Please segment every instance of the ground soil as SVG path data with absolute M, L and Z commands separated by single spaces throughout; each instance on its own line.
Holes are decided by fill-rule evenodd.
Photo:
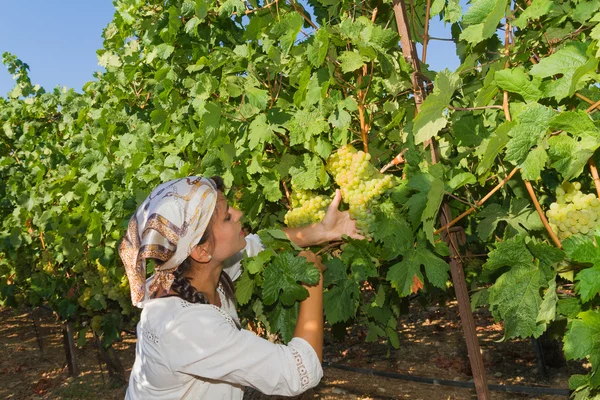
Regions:
M 0 399 L 87 399 L 102 400 L 123 399 L 126 387 L 110 381 L 105 366 L 98 363 L 98 353 L 91 340 L 77 351 L 77 360 L 82 373 L 76 377 L 69 377 L 63 345 L 62 327 L 50 313 L 37 310 L 35 312 L 0 308 Z M 466 382 L 472 379 L 456 304 L 452 303 L 443 306 L 426 308 L 412 304 L 410 314 L 399 320 L 400 349 L 389 349 L 386 343 L 364 343 L 365 332 L 358 328 L 349 329 L 343 340 L 336 340 L 326 333 L 325 361 L 354 367 L 367 368 L 425 377 Z M 566 388 L 569 374 L 586 372 L 581 363 L 572 363 L 548 369 L 548 376 L 545 380 L 540 376 L 531 340 L 502 341 L 502 326 L 494 321 L 486 311 L 475 313 L 476 325 L 489 383 L 498 384 Z M 474 390 L 377 377 L 333 368 L 325 368 L 322 383 L 297 399 L 400 399 L 453 400 L 477 398 Z M 128 374 L 133 363 L 136 337 L 124 332 L 122 338 L 114 347 Z M 551 400 L 566 399 L 566 396 L 533 395 L 498 392 L 491 392 L 490 398 L 496 400 L 519 399 L 536 399 Z M 252 391 L 247 391 L 245 398 L 253 400 L 275 399 Z M 547 361 L 552 364 L 557 355 L 546 354 Z

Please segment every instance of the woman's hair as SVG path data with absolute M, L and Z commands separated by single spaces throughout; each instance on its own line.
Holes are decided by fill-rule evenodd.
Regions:
M 204 296 L 194 288 L 186 274 L 191 270 L 193 264 L 190 256 L 179 265 L 179 266 L 173 273 L 175 279 L 170 288 L 181 298 L 191 303 L 209 304 Z M 222 271 L 219 280 L 221 286 L 227 300 L 235 304 L 235 293 L 233 283 L 228 274 Z M 204 234 L 198 244 L 199 245 L 203 244 L 212 239 L 211 223 L 209 223 Z M 224 184 L 221 177 L 211 177 L 215 184 L 218 190 L 222 192 L 224 189 Z

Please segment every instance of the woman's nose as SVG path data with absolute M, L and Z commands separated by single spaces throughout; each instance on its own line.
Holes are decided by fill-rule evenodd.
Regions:
M 234 216 L 237 222 L 238 221 L 243 217 L 243 212 L 241 210 L 235 209 L 234 210 Z

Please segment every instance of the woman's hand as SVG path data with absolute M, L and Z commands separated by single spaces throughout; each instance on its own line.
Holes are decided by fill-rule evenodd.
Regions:
M 303 250 L 305 251 L 301 251 L 298 255 L 305 258 L 308 262 L 313 263 L 322 274 L 326 270 L 326 266 L 322 263 L 322 257 L 308 250 Z
M 282 228 L 290 240 L 300 247 L 307 247 L 333 241 L 341 240 L 344 234 L 354 239 L 364 239 L 357 229 L 355 220 L 351 219 L 348 211 L 339 211 L 339 207 L 341 200 L 341 192 L 337 189 L 335 197 L 329 206 L 325 216 L 321 222 L 310 225 L 297 228 Z
M 341 191 L 337 188 L 335 196 L 328 208 L 328 209 L 324 218 L 320 224 L 322 228 L 328 237 L 329 241 L 340 240 L 344 234 L 354 239 L 365 239 L 356 228 L 356 221 L 351 218 L 348 211 L 339 211 L 339 206 L 342 198 Z

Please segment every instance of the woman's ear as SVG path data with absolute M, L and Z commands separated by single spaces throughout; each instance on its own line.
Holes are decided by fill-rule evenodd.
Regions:
M 194 247 L 190 255 L 191 258 L 195 261 L 199 263 L 207 263 L 211 261 L 212 257 L 209 253 L 205 245 L 199 245 Z

